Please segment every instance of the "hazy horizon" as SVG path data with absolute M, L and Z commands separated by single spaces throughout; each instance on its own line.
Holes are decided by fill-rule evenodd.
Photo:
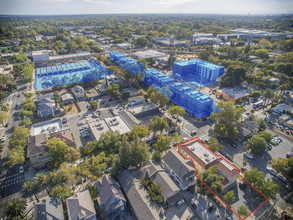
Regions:
M 214 15 L 218 14 L 225 15 L 265 15 L 288 14 L 293 14 L 293 0 L 239 0 L 235 1 L 231 0 L 152 0 L 145 1 L 141 0 L 61 0 L 0 0 L 1 7 L 0 12 L 1 15 L 69 15 L 120 14 L 204 14 Z

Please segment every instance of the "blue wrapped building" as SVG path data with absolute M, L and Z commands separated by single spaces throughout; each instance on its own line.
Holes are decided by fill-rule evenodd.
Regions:
M 149 86 L 150 86 L 165 96 L 178 105 L 182 107 L 187 111 L 196 117 L 199 118 L 205 117 L 216 111 L 221 110 L 213 104 L 213 99 L 179 82 L 175 82 L 175 80 L 155 70 L 151 69 L 148 69 L 143 71 L 143 81 Z
M 74 63 L 60 65 L 43 67 L 37 68 L 35 70 L 35 88 L 36 90 L 72 84 L 92 81 L 104 79 L 108 75 L 113 74 L 96 60 L 91 60 L 89 61 Z
M 197 88 L 202 86 L 203 85 L 208 85 L 214 83 L 216 79 L 224 74 L 224 67 L 209 63 L 209 62 L 198 59 L 193 59 L 195 60 L 190 60 L 179 62 L 177 62 L 173 63 L 173 72 L 172 77 L 194 88 Z
M 144 68 L 144 66 L 143 64 L 132 59 L 116 51 L 112 52 L 110 52 L 110 59 L 119 66 L 121 67 L 133 75 L 135 75 L 143 72 Z

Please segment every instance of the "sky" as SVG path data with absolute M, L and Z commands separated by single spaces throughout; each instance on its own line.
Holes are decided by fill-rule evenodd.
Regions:
M 293 13 L 293 0 L 0 0 L 0 15 L 55 15 L 78 14 L 105 14 L 128 13 L 136 14 L 139 13 L 181 13 L 204 14 L 270 14 Z

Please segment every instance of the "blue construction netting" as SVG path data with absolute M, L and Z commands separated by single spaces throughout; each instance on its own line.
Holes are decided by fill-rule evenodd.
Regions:
M 193 59 L 195 60 L 190 60 L 179 62 L 177 62 L 173 63 L 173 72 L 172 77 L 182 82 L 191 87 L 196 88 L 200 87 L 203 85 L 208 85 L 214 83 L 216 79 L 224 74 L 224 67 L 213 64 L 210 63 L 199 59 Z
M 187 111 L 193 115 L 198 118 L 202 118 L 208 116 L 212 113 L 216 112 L 220 110 L 220 108 L 213 104 L 213 99 L 179 82 L 175 82 L 175 80 L 155 70 L 151 69 L 143 70 L 143 82 L 150 86 L 168 98 L 176 104 L 182 107 Z
M 119 66 L 121 67 L 133 75 L 135 75 L 143 72 L 144 68 L 144 66 L 143 64 L 132 59 L 116 51 L 112 52 L 110 52 L 110 59 Z
M 91 60 L 89 61 L 74 63 L 66 64 L 54 66 L 50 66 L 38 68 L 35 69 L 35 90 L 43 89 L 60 86 L 84 82 L 99 80 L 104 79 L 108 75 L 113 74 L 103 66 L 96 60 Z

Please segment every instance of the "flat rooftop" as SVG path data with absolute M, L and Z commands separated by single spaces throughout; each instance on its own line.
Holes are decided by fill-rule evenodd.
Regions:
M 141 113 L 154 109 L 157 109 L 158 107 L 158 106 L 152 103 L 145 103 L 143 104 L 138 106 L 128 107 L 128 109 L 131 113 L 135 115 Z
M 232 88 L 225 88 L 218 90 L 220 92 L 227 95 L 228 96 L 235 99 L 241 98 L 250 94 L 247 90 L 239 88 L 240 87 L 236 87 Z
M 43 122 L 32 125 L 31 130 L 31 136 L 34 136 L 39 134 L 46 133 L 48 137 L 51 133 L 57 132 L 61 130 L 62 130 L 62 126 L 61 119 L 54 119 L 52 120 Z
M 195 142 L 188 146 L 188 149 L 194 153 L 197 157 L 201 159 L 201 161 L 205 163 L 206 164 L 208 164 L 216 160 L 218 160 L 217 159 L 216 155 L 209 150 L 204 146 L 203 145 L 200 141 L 195 141 Z

